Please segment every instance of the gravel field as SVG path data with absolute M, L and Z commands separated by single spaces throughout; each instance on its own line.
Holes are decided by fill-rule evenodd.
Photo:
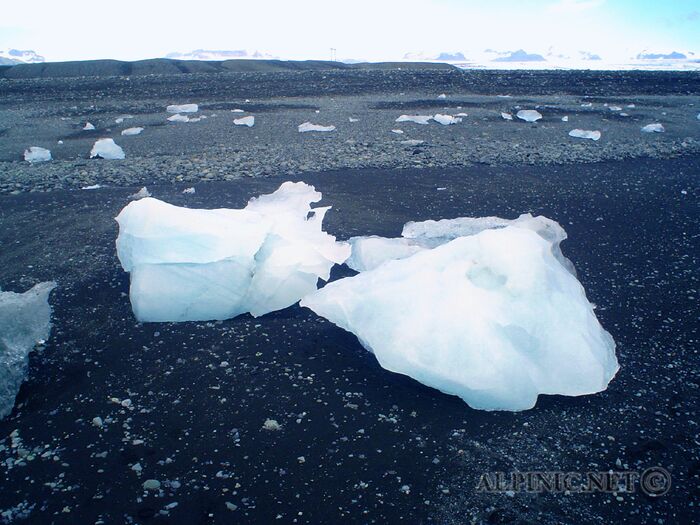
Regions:
M 603 73 L 546 72 L 420 71 L 393 70 L 159 75 L 136 77 L 0 80 L 0 193 L 80 188 L 89 185 L 124 185 L 221 180 L 345 169 L 451 167 L 476 165 L 559 164 L 635 158 L 670 158 L 700 152 L 700 74 L 624 73 L 617 77 Z M 401 114 L 437 114 L 468 114 L 456 125 L 395 123 Z M 95 139 L 111 137 L 125 150 L 125 160 L 88 159 Z M 168 122 L 167 104 L 198 103 L 198 122 Z M 37 145 L 51 150 L 54 161 L 32 165 L 22 161 L 24 149 Z M 544 118 L 536 123 L 503 120 L 501 112 L 514 114 L 520 109 L 538 109 Z M 298 133 L 297 126 L 306 121 L 338 128 L 331 133 Z M 597 142 L 567 136 L 575 128 L 601 131 L 603 137 Z M 641 133 L 642 126 L 658 122 L 664 125 L 666 133 Z M 255 127 L 234 126 L 234 118 L 255 115 Z M 122 136 L 120 131 L 133 126 L 145 127 L 139 136 Z M 90 131 L 82 130 L 87 121 L 96 127 Z

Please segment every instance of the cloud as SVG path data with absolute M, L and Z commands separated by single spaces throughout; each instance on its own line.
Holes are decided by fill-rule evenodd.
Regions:
M 553 13 L 566 14 L 574 14 L 579 13 L 600 7 L 605 3 L 605 0 L 559 0 L 559 1 L 548 6 L 548 10 Z

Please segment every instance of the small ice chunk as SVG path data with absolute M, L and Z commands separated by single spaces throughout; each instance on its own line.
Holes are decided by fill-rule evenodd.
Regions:
M 424 141 L 423 140 L 413 139 L 408 139 L 410 140 L 405 140 L 401 141 L 401 144 L 409 146 L 417 146 L 424 143 Z
M 665 130 L 664 126 L 660 123 L 653 123 L 651 124 L 646 125 L 640 129 L 642 130 L 640 131 L 647 133 L 660 133 L 665 132 Z
M 512 121 L 513 119 L 513 117 L 511 113 L 503 112 L 501 112 L 501 117 L 505 120 Z
M 563 116 L 561 119 L 562 122 L 567 122 L 569 121 L 569 117 L 567 116 Z
M 354 123 L 354 122 L 358 122 L 359 120 L 359 119 L 351 117 L 349 117 L 349 122 Z
M 458 117 L 468 117 L 468 114 L 463 112 L 460 112 L 453 116 Z
M 82 129 L 87 131 L 91 131 L 96 129 L 94 125 L 92 123 L 88 122 L 87 122 Z
M 140 135 L 139 134 L 145 129 L 142 127 L 131 127 L 133 128 L 129 128 L 122 130 L 121 135 L 128 136 Z
M 636 107 L 637 106 L 633 103 L 629 104 L 625 107 L 632 109 Z
M 237 109 L 232 109 L 231 112 L 236 113 L 242 113 L 246 112 L 242 109 L 236 108 Z
M 601 132 L 597 130 L 592 130 L 572 129 L 568 134 L 572 137 L 578 138 L 589 139 L 594 141 L 598 141 L 601 137 Z
M 542 115 L 536 110 L 519 110 L 516 115 L 518 118 L 527 122 L 535 122 L 542 119 Z
M 444 114 L 437 114 L 432 118 L 441 125 L 449 125 L 456 124 L 462 122 L 462 118 Z
M 199 109 L 197 104 L 191 104 L 173 105 L 168 105 L 166 109 L 167 113 L 196 113 Z
M 52 159 L 50 150 L 37 146 L 33 146 L 24 151 L 24 160 L 30 163 L 44 162 Z
M 298 131 L 302 133 L 305 132 L 331 132 L 336 130 L 336 127 L 332 125 L 328 126 L 317 125 L 310 122 L 304 122 L 298 126 Z
M 623 109 L 619 106 L 612 105 L 607 108 L 611 111 L 620 111 Z
M 700 120 L 700 114 L 699 112 L 696 118 L 698 119 L 696 120 Z
M 396 120 L 396 122 L 411 122 L 422 125 L 427 125 L 434 117 L 430 115 L 400 115 Z
M 148 189 L 144 186 L 137 192 L 128 197 L 132 200 L 139 200 L 144 198 L 151 197 L 151 194 Z
M 100 184 L 93 184 L 95 185 L 90 185 L 82 187 L 81 190 L 93 190 L 98 189 L 102 187 Z
M 447 95 L 443 93 L 437 96 L 438 99 L 446 99 L 447 97 Z
M 115 143 L 113 139 L 109 138 L 104 138 L 96 141 L 90 153 L 90 158 L 98 158 L 113 160 L 120 160 L 125 158 L 125 154 L 122 148 Z
M 125 119 L 133 119 L 134 117 L 130 115 L 124 115 L 115 119 L 115 123 L 118 124 L 119 124 L 123 123 Z
M 173 122 L 189 122 L 190 118 L 185 115 L 176 114 L 169 117 L 167 119 L 168 121 Z
M 582 102 L 581 107 L 592 107 L 593 104 L 590 102 L 585 102 L 587 103 L 583 103 Z
M 400 129 L 392 129 L 391 132 L 397 134 L 404 134 L 404 131 Z
M 25 293 L 5 292 L 0 291 L 0 419 L 6 417 L 12 410 L 18 391 L 28 372 L 29 354 L 36 345 L 48 339 L 51 327 L 51 308 L 48 302 L 49 293 L 56 287 L 56 282 L 43 282 L 35 286 Z
M 237 119 L 234 119 L 234 124 L 238 126 L 244 126 L 251 127 L 254 125 L 255 121 L 255 117 L 253 116 L 248 116 Z
M 460 397 L 473 408 L 488 410 L 524 410 L 534 406 L 539 394 L 584 395 L 604 391 L 618 369 L 613 338 L 600 325 L 581 285 L 576 278 L 555 256 L 552 243 L 536 231 L 509 225 L 457 238 L 433 249 L 426 249 L 402 259 L 389 261 L 353 277 L 337 280 L 303 299 L 301 304 L 355 335 L 363 346 L 375 355 L 380 365 L 387 370 L 407 375 L 429 386 Z
M 195 193 L 195 189 L 194 187 L 190 187 L 185 189 L 181 192 L 184 194 L 193 194 Z

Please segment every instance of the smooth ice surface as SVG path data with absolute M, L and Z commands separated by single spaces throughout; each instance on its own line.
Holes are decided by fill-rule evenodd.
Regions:
M 320 201 L 322 196 L 311 186 L 301 183 L 284 182 L 275 193 L 251 199 L 245 209 L 219 209 L 211 210 L 180 208 L 152 198 L 144 198 L 125 207 L 118 216 L 119 230 L 117 253 L 124 269 L 131 273 L 130 297 L 135 316 L 141 321 L 179 321 L 225 319 L 247 312 L 257 316 L 292 305 L 305 295 L 316 290 L 318 278 L 328 280 L 331 266 L 344 262 L 350 254 L 350 245 L 336 242 L 334 237 L 322 231 L 322 222 L 328 207 L 311 208 L 311 204 Z
M 18 391 L 27 374 L 29 354 L 38 343 L 45 341 L 49 337 L 51 309 L 48 303 L 48 295 L 56 287 L 56 282 L 45 282 L 36 285 L 26 293 L 0 292 L 0 419 L 6 417 L 11 411 Z
M 167 118 L 168 121 L 173 122 L 190 122 L 190 118 L 185 115 L 177 114 Z
M 660 133 L 665 132 L 665 129 L 663 125 L 659 123 L 653 123 L 651 124 L 646 125 L 640 129 L 642 130 L 640 131 L 647 133 Z
M 330 132 L 335 131 L 336 127 L 332 125 L 328 126 L 317 125 L 310 122 L 304 122 L 298 126 L 298 132 Z
M 251 127 L 255 124 L 255 120 L 254 116 L 247 116 L 238 119 L 234 119 L 234 124 L 240 126 L 244 126 Z
M 396 120 L 396 122 L 411 122 L 422 125 L 427 125 L 433 119 L 433 115 L 400 115 Z
M 435 121 L 442 125 L 447 125 L 456 124 L 462 122 L 462 118 L 458 117 L 455 117 L 451 115 L 440 114 L 436 114 L 433 118 Z
M 50 150 L 41 147 L 33 146 L 24 151 L 24 160 L 31 163 L 42 162 L 48 161 L 52 159 Z
M 424 249 L 423 247 L 408 239 L 398 238 L 387 238 L 375 236 L 361 236 L 348 239 L 352 250 L 350 257 L 345 262 L 351 269 L 360 272 L 374 269 L 387 260 L 402 259 L 414 254 Z
M 601 132 L 596 130 L 591 130 L 573 129 L 568 133 L 570 137 L 588 139 L 595 141 L 598 141 L 601 137 Z
M 535 122 L 538 120 L 542 119 L 542 115 L 538 111 L 534 110 L 519 110 L 516 115 L 518 118 L 527 122 Z
M 96 141 L 90 153 L 90 158 L 94 158 L 99 157 L 103 159 L 116 160 L 125 159 L 125 154 L 122 148 L 115 143 L 113 139 L 109 138 L 104 138 Z
M 166 109 L 167 113 L 194 113 L 198 112 L 198 105 L 190 103 L 191 104 L 173 105 L 168 105 Z
M 489 410 L 522 410 L 534 407 L 538 394 L 584 395 L 604 390 L 618 369 L 613 339 L 599 324 L 578 280 L 554 255 L 554 244 L 540 231 L 510 225 L 459 237 L 432 249 L 425 249 L 403 259 L 387 261 L 358 275 L 333 282 L 302 300 L 301 304 L 357 336 L 362 345 L 374 354 L 383 368 L 409 376 L 424 384 L 461 398 L 474 408 Z M 504 219 L 486 218 L 464 223 L 416 223 L 407 229 L 416 235 L 435 239 L 452 235 L 458 230 L 466 233 L 490 224 L 497 226 Z
M 129 128 L 122 130 L 121 135 L 130 136 L 140 135 L 139 134 L 145 129 L 142 127 L 131 127 L 133 128 Z

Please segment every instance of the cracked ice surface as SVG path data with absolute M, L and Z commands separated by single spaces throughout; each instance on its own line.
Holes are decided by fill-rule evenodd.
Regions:
M 350 248 L 322 230 L 322 221 L 329 207 L 311 208 L 311 204 L 321 200 L 322 194 L 303 182 L 285 182 L 274 193 L 251 199 L 245 209 L 219 209 L 211 210 L 180 208 L 152 198 L 144 198 L 125 207 L 118 216 L 119 234 L 116 242 L 118 255 L 123 268 L 131 274 L 130 298 L 135 316 L 141 321 L 177 321 L 227 319 L 246 312 L 258 316 L 293 305 L 303 296 L 316 290 L 318 278 L 328 280 L 332 265 L 343 262 L 350 254 Z
M 29 354 L 36 345 L 48 339 L 50 332 L 51 307 L 48 303 L 48 296 L 56 286 L 56 282 L 43 282 L 24 293 L 4 292 L 0 291 L 0 419 L 8 415 L 12 410 L 17 393 L 28 372 Z
M 569 262 L 561 255 L 559 244 L 567 235 L 554 220 L 524 215 L 514 221 L 492 217 L 406 224 L 403 239 L 386 239 L 392 243 L 375 246 L 374 255 L 388 254 L 384 261 L 353 277 L 339 280 L 304 298 L 300 303 L 356 336 L 364 347 L 374 353 L 382 368 L 407 375 L 445 393 L 457 395 L 474 408 L 489 410 L 523 410 L 533 407 L 539 394 L 583 395 L 603 391 L 618 369 L 613 338 L 601 327 Z M 415 253 L 401 253 L 407 246 L 420 247 Z

